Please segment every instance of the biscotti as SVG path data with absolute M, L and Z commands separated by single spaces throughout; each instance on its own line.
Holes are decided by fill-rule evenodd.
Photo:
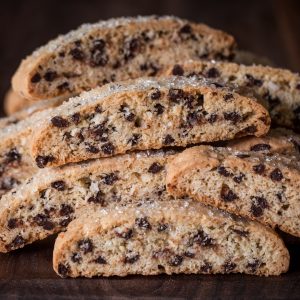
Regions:
M 239 138 L 241 139 L 235 139 L 227 142 L 226 145 L 229 148 L 239 151 L 252 151 L 269 155 L 273 153 L 280 153 L 285 154 L 300 155 L 300 136 L 292 131 L 282 128 L 277 128 L 269 131 L 267 135 L 262 137 L 252 137 L 254 136 Z
M 7 115 L 11 115 L 21 110 L 25 109 L 29 106 L 37 102 L 35 101 L 29 100 L 24 98 L 24 97 L 19 96 L 17 93 L 10 89 L 6 94 L 4 100 L 4 110 Z
M 5 252 L 19 248 L 38 239 L 42 239 L 52 234 L 63 230 L 76 215 L 77 210 L 83 207 L 106 207 L 134 203 L 138 205 L 143 202 L 152 201 L 171 201 L 172 197 L 167 195 L 165 187 L 165 178 L 166 174 L 165 167 L 168 159 L 173 155 L 174 151 L 150 151 L 91 161 L 86 163 L 69 165 L 61 168 L 51 169 L 46 168 L 41 170 L 34 177 L 29 179 L 15 191 L 4 195 L 0 202 L 0 252 Z
M 55 243 L 53 258 L 54 269 L 61 277 L 123 276 L 134 274 L 149 275 L 183 273 L 187 274 L 242 273 L 257 275 L 278 275 L 288 270 L 289 260 L 289 254 L 280 238 L 271 230 L 256 222 L 244 220 L 204 206 L 197 202 L 184 200 L 174 201 L 168 202 L 156 202 L 136 208 L 126 207 L 117 208 L 113 210 L 98 210 L 87 212 L 70 224 L 66 232 L 60 234 Z
M 168 164 L 167 185 L 168 192 L 177 197 L 188 196 L 202 202 L 248 218 L 257 220 L 295 236 L 300 236 L 300 223 L 299 219 L 300 211 L 300 168 L 299 157 L 290 155 L 286 156 L 278 154 L 270 155 L 260 154 L 253 152 L 237 152 L 224 148 L 215 148 L 207 146 L 200 146 L 187 149 Z
M 13 89 L 21 95 L 28 99 L 38 100 L 56 97 L 67 97 L 109 82 L 124 80 L 145 76 L 152 76 L 158 74 L 165 65 L 172 61 L 177 61 L 181 59 L 198 59 L 202 57 L 215 58 L 230 58 L 235 43 L 233 37 L 223 32 L 212 29 L 202 24 L 197 24 L 174 17 L 160 17 L 152 16 L 150 17 L 124 18 L 114 19 L 93 24 L 87 24 L 74 31 L 59 37 L 37 50 L 23 61 L 13 78 L 12 83 Z
M 51 108 L 55 107 L 61 104 L 63 100 L 59 99 L 53 99 L 49 100 L 46 100 L 35 102 L 31 105 L 23 109 L 18 111 L 11 114 L 7 117 L 0 118 L 0 129 L 13 124 L 17 124 L 18 122 L 27 118 L 38 112 Z
M 236 84 L 240 86 L 246 86 L 252 89 L 265 100 L 271 116 L 273 124 L 292 128 L 298 131 L 300 130 L 300 78 L 299 74 L 293 73 L 288 70 L 263 66 L 251 66 L 239 65 L 234 63 L 202 61 L 189 61 L 181 64 L 177 64 L 170 68 L 166 74 L 186 76 L 199 76 L 219 80 L 224 83 Z
M 33 115 L 23 120 L 17 122 L 17 123 L 8 125 L 0 129 L 0 181 L 0 197 L 4 194 L 22 183 L 26 179 L 34 174 L 39 169 L 29 154 L 29 142 L 33 131 L 36 127 L 39 119 L 45 117 L 49 114 L 49 109 Z M 9 117 L 4 120 L 9 123 L 13 117 Z
M 201 142 L 207 142 L 231 139 L 235 137 L 250 135 L 260 136 L 266 134 L 269 129 L 270 120 L 267 112 L 264 107 L 251 98 L 238 94 L 232 90 L 206 81 L 193 78 L 184 78 L 170 77 L 168 78 L 155 79 L 143 78 L 121 83 L 109 84 L 101 88 L 86 92 L 75 98 L 71 98 L 68 102 L 53 110 L 49 117 L 40 123 L 33 136 L 31 149 L 33 157 L 39 167 L 52 166 L 94 158 L 111 156 L 134 150 L 158 149 L 171 146 L 184 146 Z

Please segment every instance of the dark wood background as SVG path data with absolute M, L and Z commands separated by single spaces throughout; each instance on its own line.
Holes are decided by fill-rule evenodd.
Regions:
M 56 0 L 22 1 L 11 0 L 0 2 L 0 102 L 9 87 L 11 77 L 21 60 L 35 49 L 60 33 L 65 33 L 85 22 L 94 22 L 111 17 L 157 14 L 171 14 L 197 21 L 204 22 L 211 26 L 225 30 L 234 35 L 242 49 L 246 49 L 269 58 L 278 66 L 290 68 L 294 71 L 300 71 L 300 1 L 282 0 L 254 0 L 250 1 L 234 0 L 223 1 L 219 0 L 194 1 L 184 0 L 110 0 L 102 1 Z M 150 298 L 161 299 L 168 298 L 181 299 L 185 298 L 222 299 L 300 299 L 300 244 L 288 245 L 292 258 L 291 269 L 288 274 L 279 277 L 267 278 L 258 278 L 251 276 L 232 275 L 226 276 L 179 276 L 137 277 L 86 280 L 88 279 L 65 280 L 59 279 L 51 269 L 53 238 L 27 247 L 10 254 L 0 256 L 0 299 L 16 299 L 20 298 L 33 299 L 87 299 L 110 298 L 117 299 L 137 297 L 141 299 Z

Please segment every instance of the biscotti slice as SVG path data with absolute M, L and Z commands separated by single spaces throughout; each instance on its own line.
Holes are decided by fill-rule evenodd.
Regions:
M 278 275 L 288 270 L 289 262 L 289 254 L 280 238 L 271 230 L 256 222 L 246 221 L 207 207 L 194 201 L 182 200 L 165 202 L 156 202 L 136 208 L 128 207 L 118 207 L 113 210 L 100 210 L 88 211 L 70 224 L 66 232 L 60 234 L 55 243 L 53 258 L 54 269 L 61 277 L 125 276 L 131 274 L 154 275 L 164 273 L 168 274 L 181 273 L 191 274 L 242 273 L 257 275 Z
M 215 148 L 208 146 L 198 146 L 186 150 L 180 154 L 168 165 L 167 178 L 167 186 L 168 192 L 175 196 L 180 197 L 186 195 L 202 202 L 245 217 L 257 220 L 295 236 L 300 236 L 300 171 L 299 156 L 274 154 L 270 155 L 259 154 L 254 152 L 237 152 L 224 148 Z
M 12 80 L 13 89 L 26 98 L 35 100 L 48 99 L 59 96 L 67 97 L 95 87 L 107 82 L 125 80 L 139 77 L 156 75 L 168 63 L 182 59 L 197 59 L 201 57 L 216 58 L 228 58 L 232 56 L 235 43 L 233 37 L 221 31 L 212 29 L 203 24 L 198 24 L 177 18 L 168 16 L 163 17 L 152 16 L 146 17 L 112 19 L 93 24 L 87 24 L 74 31 L 59 37 L 37 50 L 23 61 Z
M 38 112 L 51 108 L 55 107 L 61 104 L 63 100 L 59 99 L 53 99 L 49 100 L 45 100 L 37 102 L 35 102 L 31 105 L 23 109 L 18 111 L 11 114 L 6 111 L 7 112 L 9 116 L 8 117 L 0 118 L 0 129 L 7 126 L 18 123 L 18 122 L 27 118 L 31 116 L 35 113 Z
M 166 173 L 165 166 L 169 158 L 173 157 L 174 151 L 148 151 L 92 161 L 85 163 L 70 165 L 54 169 L 43 169 L 14 191 L 4 195 L 0 202 L 0 252 L 5 252 L 19 248 L 38 239 L 42 239 L 65 228 L 72 219 L 76 217 L 77 210 L 83 207 L 106 207 L 134 203 L 138 205 L 143 202 L 152 201 L 169 201 L 173 198 L 166 193 L 165 182 Z
M 252 89 L 266 101 L 272 120 L 274 124 L 291 128 L 300 131 L 300 78 L 299 74 L 293 73 L 288 70 L 263 66 L 252 65 L 252 66 L 239 65 L 234 63 L 202 61 L 198 61 L 188 61 L 179 65 L 177 64 L 170 68 L 165 74 L 170 74 L 184 76 L 199 76 L 214 79 L 226 83 L 236 84 L 240 86 L 246 86 Z
M 9 89 L 4 98 L 4 110 L 7 115 L 11 115 L 18 111 L 22 110 L 35 103 L 37 102 L 35 101 L 34 101 L 26 99 L 25 98 L 20 96 L 15 92 L 11 89 Z
M 267 111 L 253 99 L 239 94 L 227 88 L 212 84 L 207 81 L 194 78 L 184 78 L 171 77 L 167 78 L 155 79 L 143 78 L 121 83 L 109 84 L 101 88 L 86 92 L 75 98 L 71 98 L 68 102 L 53 110 L 49 117 L 38 125 L 32 139 L 32 155 L 39 167 L 61 165 L 66 163 L 80 161 L 98 157 L 104 157 L 135 150 L 158 149 L 169 146 L 184 146 L 195 143 L 228 140 L 238 136 L 252 135 L 259 136 L 267 133 L 270 121 Z
M 300 154 L 300 136 L 292 131 L 284 128 L 277 128 L 269 131 L 267 135 L 262 137 L 245 137 L 229 141 L 226 144 L 227 147 L 239 151 L 252 151 L 269 155 L 275 153 L 298 155 Z
M 29 141 L 33 132 L 36 128 L 39 118 L 43 119 L 45 117 L 50 113 L 49 109 L 42 112 L 34 114 L 31 116 L 14 124 L 8 125 L 0 129 L 0 197 L 12 189 L 19 185 L 26 179 L 34 174 L 39 169 L 31 157 L 29 151 Z M 9 123 L 12 118 L 4 118 Z

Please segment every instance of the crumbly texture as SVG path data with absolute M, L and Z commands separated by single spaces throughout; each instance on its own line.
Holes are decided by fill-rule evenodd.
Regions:
M 6 93 L 4 100 L 4 109 L 5 113 L 9 116 L 21 110 L 23 110 L 27 108 L 29 106 L 35 103 L 35 101 L 29 100 L 22 97 L 11 89 Z
M 29 179 L 16 190 L 3 196 L 0 202 L 0 252 L 7 252 L 21 247 L 36 240 L 44 238 L 54 233 L 64 230 L 71 220 L 75 218 L 79 208 L 121 206 L 130 203 L 137 205 L 143 202 L 154 201 L 171 201 L 172 197 L 166 194 L 165 181 L 166 172 L 165 167 L 167 161 L 175 152 L 168 149 L 168 151 L 150 151 L 96 160 L 85 163 L 69 165 L 61 168 L 40 170 L 34 177 Z
M 229 141 L 226 144 L 227 147 L 239 151 L 251 151 L 259 153 L 263 153 L 267 155 L 274 153 L 290 154 L 295 155 L 300 155 L 300 136 L 292 131 L 282 128 L 277 128 L 269 131 L 267 135 L 262 137 L 246 137 Z
M 183 200 L 177 201 L 167 202 L 156 202 L 136 208 L 127 207 L 117 208 L 113 210 L 101 210 L 88 211 L 70 224 L 66 232 L 60 234 L 55 243 L 53 258 L 54 269 L 61 277 L 123 276 L 131 274 L 154 275 L 164 273 L 168 274 L 181 273 L 211 274 L 216 273 L 244 273 L 256 275 L 278 275 L 288 270 L 289 260 L 289 254 L 280 238 L 271 230 L 253 221 L 246 221 L 207 207 L 193 201 Z
M 202 202 L 248 218 L 257 220 L 295 236 L 300 236 L 300 205 L 299 201 L 300 187 L 300 169 L 299 156 L 275 154 L 271 155 L 260 154 L 253 152 L 237 152 L 224 148 L 215 148 L 207 146 L 201 146 L 188 149 L 181 153 L 167 167 L 167 186 L 168 192 L 177 197 L 188 196 Z
M 67 97 L 109 82 L 124 80 L 146 76 L 153 76 L 159 73 L 163 67 L 173 61 L 177 61 L 181 59 L 197 59 L 205 57 L 219 59 L 226 59 L 232 56 L 235 43 L 233 37 L 223 32 L 212 29 L 205 25 L 194 23 L 174 17 L 161 17 L 152 16 L 146 17 L 112 19 L 94 24 L 87 24 L 74 31 L 59 37 L 37 50 L 23 61 L 13 77 L 12 83 L 13 89 L 25 98 L 34 100 L 47 99 L 59 96 Z
M 167 75 L 192 76 L 198 76 L 212 79 L 226 83 L 236 84 L 240 86 L 246 86 L 254 91 L 265 100 L 271 116 L 273 125 L 277 125 L 291 128 L 300 132 L 300 78 L 299 74 L 293 73 L 288 70 L 257 65 L 248 66 L 232 63 L 209 61 L 198 61 L 188 61 L 181 64 L 177 64 L 170 68 L 166 73 Z
M 39 169 L 31 157 L 29 151 L 29 141 L 33 132 L 36 128 L 39 118 L 43 119 L 46 115 L 50 114 L 50 110 L 46 110 L 40 113 L 35 114 L 25 119 L 6 126 L 0 129 L 0 197 L 4 194 L 21 184 L 26 179 L 34 174 Z M 4 118 L 8 121 L 12 118 Z
M 10 116 L 6 117 L 0 118 L 0 129 L 13 124 L 17 124 L 18 122 L 27 118 L 38 112 L 51 108 L 56 107 L 62 103 L 62 99 L 54 99 L 50 100 L 45 100 L 37 102 L 28 102 L 30 105 L 27 106 L 21 110 L 11 113 L 7 110 L 6 109 L 6 113 Z
M 52 166 L 94 158 L 111 156 L 134 150 L 158 149 L 169 146 L 184 146 L 191 144 L 231 139 L 235 137 L 250 135 L 260 136 L 268 132 L 270 121 L 269 116 L 264 107 L 251 98 L 238 94 L 233 90 L 193 78 L 184 78 L 170 77 L 161 79 L 154 79 L 144 78 L 116 84 L 110 84 L 83 94 L 70 100 L 54 110 L 44 121 L 40 123 L 33 136 L 31 149 L 32 155 L 39 167 Z

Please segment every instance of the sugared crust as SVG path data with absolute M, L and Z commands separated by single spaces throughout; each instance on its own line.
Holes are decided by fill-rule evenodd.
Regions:
M 274 227 L 278 226 L 283 231 L 296 236 L 300 236 L 300 227 L 298 223 L 298 217 L 300 213 L 300 209 L 297 198 L 299 193 L 300 169 L 299 156 L 274 154 L 268 155 L 260 154 L 253 152 L 241 152 L 224 148 L 215 148 L 207 146 L 198 146 L 186 150 L 176 156 L 167 166 L 167 175 L 166 179 L 168 192 L 174 196 L 180 197 L 187 196 L 194 198 L 199 201 L 254 220 L 258 220 L 263 223 Z M 202 188 L 203 190 L 196 192 L 196 183 L 200 180 L 205 181 L 206 186 Z M 252 180 L 250 186 L 247 180 Z M 215 186 L 210 186 L 214 182 Z M 224 196 L 222 192 L 224 186 Z M 257 207 L 258 200 L 260 203 Z M 186 180 L 190 177 L 190 181 Z
M 53 266 L 55 271 L 61 276 L 69 276 L 74 277 L 83 276 L 90 277 L 99 275 L 108 276 L 116 275 L 123 276 L 130 274 L 135 274 L 152 275 L 164 272 L 168 274 L 177 273 L 203 273 L 197 267 L 197 263 L 191 265 L 178 271 L 179 266 L 173 267 L 164 265 L 164 271 L 158 270 L 154 268 L 149 271 L 149 262 L 145 264 L 147 270 L 137 270 L 133 264 L 131 270 L 130 266 L 122 266 L 122 261 L 119 261 L 118 265 L 110 264 L 109 257 L 106 266 L 97 265 L 91 272 L 87 267 L 82 266 L 76 270 L 76 265 L 71 267 L 66 274 L 62 274 L 59 265 L 68 261 L 71 250 L 80 240 L 85 240 L 100 237 L 107 232 L 112 231 L 123 224 L 129 224 L 138 218 L 142 218 L 146 216 L 152 226 L 163 223 L 177 226 L 180 233 L 181 226 L 188 226 L 192 229 L 195 224 L 199 224 L 202 228 L 212 223 L 217 228 L 221 228 L 226 224 L 224 232 L 235 226 L 248 232 L 250 236 L 254 234 L 256 239 L 260 238 L 266 242 L 261 247 L 266 247 L 264 255 L 267 259 L 264 269 L 253 274 L 260 275 L 278 275 L 288 270 L 289 262 L 289 254 L 283 243 L 274 231 L 255 222 L 233 217 L 229 214 L 205 206 L 197 202 L 186 200 L 174 201 L 169 202 L 146 204 L 138 208 L 126 207 L 118 207 L 112 210 L 87 210 L 77 219 L 70 223 L 66 232 L 60 234 L 56 240 L 53 255 Z M 145 238 L 143 247 L 138 241 L 136 245 L 140 250 L 145 251 L 151 247 L 155 248 L 156 245 L 146 246 L 146 238 L 147 232 L 145 232 Z M 172 239 L 172 243 L 177 244 L 182 237 L 177 235 L 176 230 L 173 228 Z M 238 257 L 239 253 L 234 253 L 232 258 L 242 261 L 247 258 L 245 253 L 243 253 L 244 257 Z M 148 253 L 141 252 L 139 260 L 148 259 Z M 223 273 L 224 269 L 215 267 L 212 273 Z M 203 257 L 207 256 L 203 248 Z M 96 252 L 103 250 L 95 248 Z M 249 241 L 242 241 L 249 244 L 251 248 Z M 246 269 L 242 271 L 247 273 Z M 242 268 L 239 268 L 240 273 Z
M 32 55 L 23 60 L 12 80 L 13 89 L 19 94 L 28 99 L 37 100 L 62 95 L 70 95 L 69 90 L 60 91 L 55 95 L 50 90 L 36 91 L 31 81 L 34 74 L 52 61 L 56 55 L 65 51 L 75 42 L 79 40 L 85 40 L 90 36 L 94 35 L 99 38 L 105 36 L 109 39 L 116 37 L 121 33 L 125 39 L 140 33 L 144 30 L 149 30 L 160 31 L 169 30 L 175 32 L 187 24 L 202 38 L 199 43 L 198 50 L 195 42 L 197 53 L 189 53 L 185 50 L 181 54 L 177 53 L 175 47 L 167 47 L 168 41 L 159 45 L 155 44 L 152 53 L 159 52 L 163 49 L 170 54 L 171 59 L 183 57 L 195 59 L 203 55 L 213 58 L 219 56 L 223 57 L 230 56 L 235 43 L 233 37 L 223 32 L 212 29 L 205 25 L 192 23 L 175 17 L 159 17 L 151 16 L 149 17 L 125 18 L 113 19 L 93 24 L 82 25 L 80 28 L 69 33 L 61 36 L 35 51 Z M 136 70 L 130 76 L 125 72 L 118 80 L 134 78 L 142 75 L 140 73 L 135 75 Z M 81 90 L 76 89 L 73 94 L 92 87 L 85 83 L 86 78 L 83 73 L 83 78 Z M 113 68 L 109 64 L 109 67 L 105 66 L 104 68 Z M 79 63 L 78 70 L 82 69 Z M 170 36 L 170 43 L 173 38 Z M 101 67 L 99 72 L 103 72 Z
M 289 70 L 258 65 L 245 66 L 233 63 L 210 61 L 199 61 L 188 61 L 176 64 L 167 71 L 165 75 L 170 75 L 197 76 L 209 78 L 226 83 L 230 83 L 248 87 L 256 92 L 259 97 L 263 100 L 270 112 L 271 118 L 275 125 L 283 126 L 300 130 L 300 77 L 298 73 L 293 73 Z
M 269 128 L 270 120 L 267 111 L 252 98 L 242 96 L 227 88 L 217 87 L 208 81 L 200 81 L 194 78 L 181 78 L 171 77 L 160 79 L 143 78 L 121 83 L 111 84 L 83 93 L 79 97 L 73 98 L 56 109 L 42 122 L 32 138 L 31 152 L 34 159 L 41 157 L 53 157 L 48 166 L 61 165 L 68 162 L 74 162 L 92 158 L 108 156 L 134 150 L 158 149 L 171 144 L 163 143 L 164 136 L 173 135 L 171 145 L 176 146 L 185 146 L 193 143 L 232 139 L 237 136 L 243 136 L 251 134 L 258 136 L 266 134 Z M 88 129 L 96 126 L 113 127 L 111 138 L 108 132 L 105 141 L 95 142 L 87 132 Z M 113 145 L 114 150 L 111 154 L 104 151 L 91 152 L 83 146 L 88 143 L 99 148 L 103 146 L 108 142 Z M 81 130 L 82 140 L 77 145 L 73 140 L 72 145 L 65 140 L 64 136 L 72 134 L 74 130 Z M 130 121 L 121 115 L 124 106 L 133 111 L 132 117 L 138 119 L 142 125 L 135 126 L 134 119 Z M 141 142 L 131 146 L 124 137 L 134 134 L 141 136 Z M 201 96 L 200 102 L 195 104 L 191 107 L 183 102 L 189 97 L 193 97 L 194 101 L 197 95 Z M 171 98 L 173 91 L 188 95 L 180 100 Z M 160 114 L 156 113 L 153 107 L 157 103 L 165 108 Z M 63 126 L 53 124 L 54 119 L 63 120 Z M 159 93 L 159 99 L 152 99 L 151 94 L 155 92 Z M 79 121 L 74 125 L 72 120 L 74 115 L 79 117 Z M 189 126 L 189 133 L 184 135 L 185 126 Z M 202 110 L 204 121 L 198 121 Z M 212 115 L 216 117 L 210 121 L 206 118 Z M 200 128 L 203 132 L 196 132 L 196 128 Z M 90 122 L 89 115 L 93 118 Z M 118 133 L 123 135 L 117 137 Z

